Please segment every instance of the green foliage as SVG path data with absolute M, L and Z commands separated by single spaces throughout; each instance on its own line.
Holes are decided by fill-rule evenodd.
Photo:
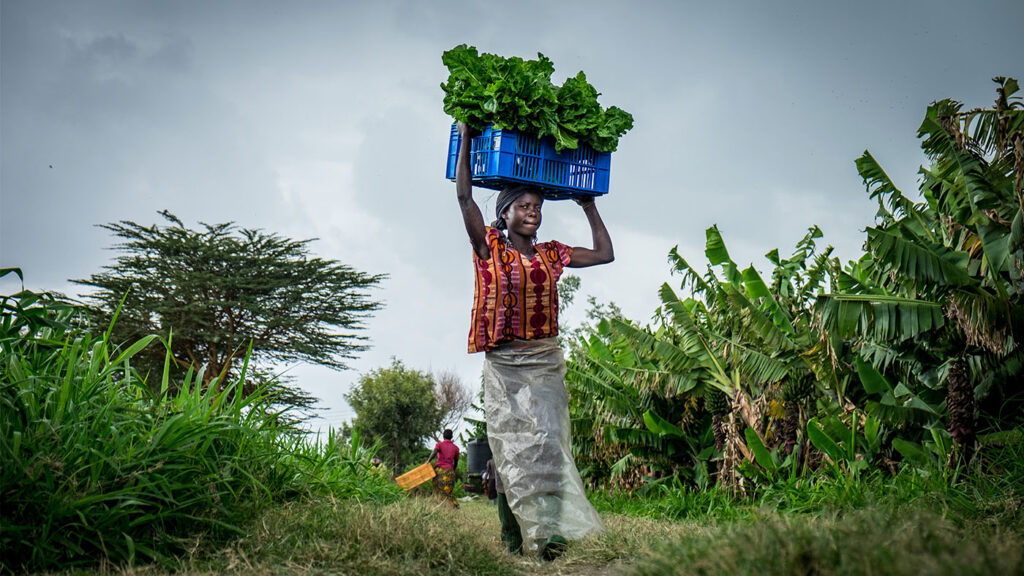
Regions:
M 744 436 L 747 446 L 753 454 L 757 467 L 748 461 L 743 462 L 740 469 L 741 473 L 755 481 L 765 481 L 770 485 L 787 478 L 791 479 L 795 477 L 796 469 L 792 455 L 785 455 L 780 447 L 769 449 L 754 429 L 749 427 L 745 429 Z
M 425 372 L 407 368 L 396 358 L 389 367 L 376 369 L 361 377 L 358 383 L 345 397 L 356 414 L 352 428 L 361 428 L 368 441 L 379 441 L 384 451 L 392 458 L 392 470 L 399 470 L 411 462 L 410 456 L 422 443 L 424 438 L 438 429 L 444 414 L 437 402 L 433 377 Z
M 271 380 L 266 371 L 276 363 L 302 361 L 344 370 L 347 361 L 365 348 L 365 337 L 357 335 L 366 317 L 381 305 L 368 294 L 385 276 L 366 274 L 334 261 L 309 256 L 308 241 L 295 241 L 253 229 L 239 229 L 232 223 L 204 225 L 202 230 L 188 229 L 176 216 L 164 211 L 168 226 L 144 226 L 128 220 L 102 226 L 123 241 L 114 247 L 122 254 L 103 272 L 75 282 L 98 289 L 90 297 L 95 325 L 107 327 L 123 300 L 119 321 L 113 325 L 112 339 L 116 342 L 132 342 L 153 333 L 171 344 L 172 386 L 188 369 L 197 374 L 204 366 L 203 385 L 218 377 L 224 383 L 237 376 L 246 349 L 251 346 L 250 384 Z M 161 374 L 165 360 L 163 352 L 154 347 L 139 352 L 134 363 L 144 376 Z M 277 384 L 279 401 L 288 406 L 309 406 L 313 400 L 299 390 Z M 150 384 L 156 387 L 156 378 L 149 377 Z
M 537 60 L 526 60 L 516 57 L 505 58 L 494 54 L 479 54 L 473 46 L 460 45 L 443 53 L 442 58 L 450 73 L 447 83 L 440 85 L 445 93 L 444 112 L 478 130 L 491 123 L 497 128 L 508 128 L 543 137 L 553 137 L 558 151 L 577 148 L 581 141 L 598 151 L 609 152 L 616 150 L 619 138 L 633 126 L 633 117 L 615 106 L 604 110 L 597 101 L 599 93 L 587 80 L 582 71 L 566 80 L 560 88 L 553 85 L 550 78 L 555 69 L 552 62 L 540 53 Z
M 580 277 L 573 274 L 563 274 L 560 278 L 557 285 L 558 303 L 558 309 L 560 317 L 566 312 L 573 302 L 581 286 L 581 281 Z
M 812 226 L 787 260 L 775 249 L 765 255 L 773 267 L 769 281 L 753 266 L 743 268 L 733 261 L 721 232 L 714 225 L 706 230 L 706 270 L 695 268 L 673 248 L 668 260 L 682 277 L 681 292 L 667 283 L 660 288 L 662 305 L 652 326 L 639 326 L 625 318 L 608 318 L 578 336 L 569 371 L 577 455 L 594 476 L 608 478 L 624 464 L 698 482 L 705 467 L 724 485 L 763 494 L 821 474 L 847 487 L 882 468 L 893 475 L 901 462 L 952 482 L 977 448 L 975 437 L 1021 426 L 1024 396 L 1019 384 L 1024 355 L 1018 336 L 1024 329 L 1024 110 L 1014 80 L 1000 77 L 995 109 L 960 112 L 961 104 L 945 99 L 929 107 L 919 133 L 931 166 L 922 169 L 921 202 L 906 197 L 868 151 L 856 162 L 870 198 L 878 201 L 876 225 L 868 228 L 864 256 L 841 267 L 830 248 L 816 249 L 822 231 Z M 711 432 L 720 451 L 705 463 L 703 443 Z M 705 411 L 685 409 L 700 396 Z
M 247 356 L 237 379 L 202 387 L 203 372 L 189 372 L 173 387 L 165 370 L 155 392 L 133 368 L 133 360 L 156 339 L 152 335 L 121 349 L 113 344 L 109 332 L 97 337 L 75 326 L 82 310 L 47 295 L 24 292 L 2 298 L 0 329 L 0 482 L 3 498 L 0 546 L 4 551 L 3 566 L 9 570 L 42 569 L 101 561 L 165 560 L 191 541 L 216 541 L 241 533 L 243 525 L 266 505 L 309 494 L 392 500 L 398 491 L 369 475 L 366 454 L 343 453 L 308 443 L 269 409 L 275 400 L 266 386 L 243 392 Z M 169 348 L 163 350 L 170 363 Z
M 921 202 L 910 201 L 891 181 L 868 151 L 856 163 L 871 196 L 880 203 L 876 225 L 867 229 L 866 254 L 842 272 L 835 293 L 820 297 L 817 304 L 823 328 L 847 339 L 847 348 L 858 354 L 853 363 L 865 390 L 864 403 L 869 413 L 903 429 L 893 445 L 904 457 L 920 460 L 927 453 L 945 454 L 937 425 L 944 422 L 963 454 L 970 455 L 977 430 L 975 402 L 980 402 L 982 420 L 1003 428 L 1020 423 L 1005 409 L 1008 404 L 1020 407 L 1018 375 L 1024 354 L 1016 336 L 1024 326 L 1021 273 L 1024 260 L 1018 223 L 1024 222 L 1024 188 L 1020 187 L 1024 166 L 1024 110 L 1013 79 L 997 78 L 998 94 L 995 109 L 960 112 L 961 104 L 947 99 L 930 105 L 918 133 L 931 164 L 922 170 Z M 918 449 L 930 443 L 938 452 Z
M 813 361 L 827 356 L 813 321 L 810 301 L 834 263 L 828 259 L 831 249 L 816 254 L 815 241 L 822 233 L 813 227 L 789 259 L 782 259 L 775 250 L 768 255 L 776 267 L 769 285 L 752 266 L 742 271 L 732 260 L 720 232 L 714 227 L 708 229 L 706 254 L 711 264 L 721 267 L 723 278 L 710 270 L 701 276 L 675 250 L 669 255 L 694 297 L 682 298 L 667 284 L 661 287 L 662 306 L 656 327 L 639 327 L 624 319 L 610 319 L 600 323 L 587 348 L 573 356 L 569 372 L 570 387 L 579 391 L 574 400 L 578 413 L 594 414 L 581 430 L 603 430 L 604 434 L 575 439 L 589 459 L 633 456 L 633 466 L 654 465 L 661 474 L 680 475 L 700 485 L 707 480 L 711 466 L 735 468 L 740 462 L 710 464 L 715 455 L 714 445 L 723 441 L 711 434 L 712 419 L 732 411 L 733 403 L 750 408 L 742 415 L 749 427 L 756 427 L 759 441 L 768 453 L 776 446 L 764 447 L 764 437 L 769 431 L 762 420 L 764 394 L 784 380 L 806 381 L 814 376 Z M 733 434 L 724 443 L 745 444 L 744 439 Z M 678 428 L 673 434 L 655 416 Z M 775 433 L 772 441 L 779 445 L 782 439 Z
M 678 520 L 700 520 L 704 522 L 749 520 L 755 517 L 755 511 L 746 506 L 729 491 L 713 486 L 703 490 L 695 490 L 676 479 L 672 480 L 647 486 L 643 489 L 631 492 L 620 492 L 600 491 L 590 494 L 590 499 L 596 509 L 605 514 L 612 513 L 656 519 Z
M 837 460 L 844 467 L 837 475 L 828 466 L 811 475 L 783 473 L 789 465 L 774 451 L 766 455 L 777 467 L 774 477 L 751 476 L 751 480 L 758 482 L 758 490 L 738 492 L 719 486 L 698 489 L 678 478 L 660 481 L 630 492 L 596 492 L 590 497 L 600 511 L 674 520 L 696 519 L 703 521 L 753 521 L 762 519 L 766 510 L 789 514 L 803 514 L 814 516 L 847 514 L 859 510 L 874 510 L 893 515 L 925 509 L 940 514 L 959 525 L 973 524 L 996 525 L 1024 531 L 1024 430 L 1017 430 L 985 437 L 983 446 L 973 467 L 957 471 L 955 476 L 948 475 L 943 461 L 914 462 L 908 459 L 890 472 L 877 469 L 865 469 L 858 475 L 849 474 L 844 442 L 835 441 Z M 838 437 L 848 432 L 832 430 L 828 434 Z M 749 440 L 755 446 L 758 441 L 754 434 Z M 824 424 L 820 429 L 833 428 Z
M 849 423 L 838 416 L 829 416 L 820 420 L 816 417 L 811 418 L 807 425 L 808 438 L 813 445 L 828 457 L 832 464 L 834 472 L 838 475 L 848 474 L 853 478 L 869 468 L 881 450 L 885 433 L 879 420 L 871 416 L 859 414 L 856 410 L 847 416 Z
M 963 528 L 930 511 L 917 510 L 910 514 L 897 514 L 869 510 L 835 517 L 773 515 L 761 518 L 756 522 L 738 522 L 693 532 L 658 544 L 649 557 L 641 559 L 628 574 L 635 576 L 670 574 L 690 575 L 777 574 L 856 575 L 862 574 L 903 575 L 931 574 L 956 576 L 963 575 L 1015 574 L 1024 568 L 1024 556 L 1019 545 L 1019 533 L 1008 533 L 983 526 Z

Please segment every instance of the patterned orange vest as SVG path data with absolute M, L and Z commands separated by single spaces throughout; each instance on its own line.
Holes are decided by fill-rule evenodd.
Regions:
M 506 242 L 500 232 L 488 226 L 486 238 L 491 257 L 483 261 L 474 252 L 475 288 L 468 348 L 470 353 L 489 350 L 502 342 L 517 339 L 537 339 L 557 336 L 558 332 L 558 304 L 557 283 L 572 254 L 572 248 L 556 241 L 535 244 L 536 255 L 532 260 L 524 256 Z

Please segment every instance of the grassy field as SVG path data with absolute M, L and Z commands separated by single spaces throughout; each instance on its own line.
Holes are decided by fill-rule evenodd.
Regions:
M 609 512 L 601 513 L 607 528 L 603 533 L 572 544 L 562 558 L 548 565 L 504 553 L 498 537 L 499 526 L 495 507 L 483 498 L 463 502 L 460 510 L 452 510 L 428 498 L 412 498 L 389 504 L 361 504 L 324 498 L 282 506 L 261 516 L 240 539 L 210 554 L 181 559 L 177 565 L 77 570 L 66 574 L 120 574 L 138 576 L 233 574 L 298 576 L 319 574 L 390 575 L 447 574 L 539 575 L 782 574 L 806 575 L 885 574 L 1007 575 L 1024 573 L 1023 530 L 986 521 L 955 522 L 923 507 L 891 511 L 871 507 L 843 513 L 813 514 L 781 512 L 757 507 L 744 508 L 739 520 L 660 519 Z
M 27 570 L 53 574 L 169 576 L 173 574 L 318 575 L 529 575 L 790 574 L 797 575 L 1024 574 L 1024 442 L 1018 429 L 985 446 L 968 466 L 902 466 L 897 473 L 847 471 L 824 466 L 810 475 L 748 484 L 745 496 L 710 486 L 703 490 L 667 477 L 628 493 L 590 495 L 608 529 L 571 546 L 557 562 L 545 564 L 503 552 L 496 509 L 488 500 L 470 498 L 454 511 L 418 490 L 405 494 L 369 466 L 374 449 L 331 436 L 322 444 L 309 442 L 268 412 L 266 392 L 241 393 L 243 379 L 201 387 L 202 375 L 189 373 L 173 392 L 166 374 L 156 390 L 131 368 L 130 359 L 149 339 L 123 349 L 75 328 L 73 310 L 45 307 L 33 296 L 5 307 L 16 312 L 0 325 L 0 576 Z

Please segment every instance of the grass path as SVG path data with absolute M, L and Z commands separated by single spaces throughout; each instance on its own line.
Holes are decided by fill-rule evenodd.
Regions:
M 505 552 L 499 537 L 500 526 L 496 507 L 485 499 L 478 498 L 462 504 L 460 510 L 453 512 L 453 520 L 461 522 L 464 530 L 477 535 L 481 544 L 486 546 L 511 564 L 515 573 L 526 575 L 557 575 L 566 576 L 583 575 L 610 576 L 625 573 L 637 558 L 650 552 L 649 545 L 654 542 L 663 542 L 682 535 L 691 530 L 686 524 L 632 517 L 616 514 L 602 514 L 607 530 L 600 534 L 572 544 L 561 558 L 551 563 L 539 563 L 530 558 L 510 556 Z
M 212 575 L 301 576 L 337 574 L 363 576 L 418 576 L 426 574 L 520 576 L 558 575 L 651 576 L 664 574 L 897 575 L 917 574 L 998 576 L 1024 574 L 1024 530 L 1019 526 L 984 521 L 960 526 L 925 508 L 894 512 L 871 509 L 850 511 L 840 514 L 785 514 L 756 508 L 752 519 L 737 521 L 693 520 L 669 521 L 609 513 L 601 514 L 608 530 L 570 545 L 564 556 L 550 564 L 505 554 L 499 536 L 497 509 L 483 498 L 463 502 L 457 511 L 429 498 L 411 498 L 387 505 L 321 500 L 286 505 L 262 515 L 245 535 L 210 554 L 182 559 L 176 566 L 74 571 L 66 574 L 118 574 L 128 576 Z

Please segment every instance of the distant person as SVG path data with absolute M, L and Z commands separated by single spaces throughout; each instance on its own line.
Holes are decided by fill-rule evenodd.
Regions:
M 434 466 L 436 475 L 433 480 L 434 494 L 440 497 L 457 509 L 459 506 L 453 495 L 454 488 L 457 477 L 456 471 L 460 452 L 458 447 L 452 442 L 453 432 L 449 428 L 443 431 L 443 440 L 435 445 L 427 460 L 428 464 L 436 459 Z
M 611 262 L 614 258 L 611 239 L 592 197 L 576 198 L 589 223 L 593 248 L 571 247 L 556 241 L 537 242 L 537 233 L 542 221 L 543 194 L 536 188 L 520 185 L 507 187 L 497 195 L 494 223 L 487 227 L 473 197 L 470 158 L 471 129 L 463 123 L 458 124 L 461 141 L 456 167 L 456 193 L 473 252 L 475 287 L 469 341 L 469 353 L 484 352 L 484 403 L 489 442 L 510 509 L 518 523 L 526 548 L 545 560 L 556 558 L 565 548 L 566 538 L 577 539 L 604 527 L 598 515 L 588 500 L 572 456 L 564 358 L 556 339 L 558 332 L 558 281 L 564 267 L 587 267 Z
M 485 469 L 481 476 L 481 480 L 482 484 L 481 489 L 483 493 L 487 496 L 489 500 L 495 500 L 497 496 L 496 487 L 496 468 L 493 462 L 493 458 L 489 458 L 485 466 Z
M 387 467 L 383 463 L 381 459 L 377 457 L 373 457 L 371 461 L 371 473 L 381 478 L 391 479 L 391 474 Z

